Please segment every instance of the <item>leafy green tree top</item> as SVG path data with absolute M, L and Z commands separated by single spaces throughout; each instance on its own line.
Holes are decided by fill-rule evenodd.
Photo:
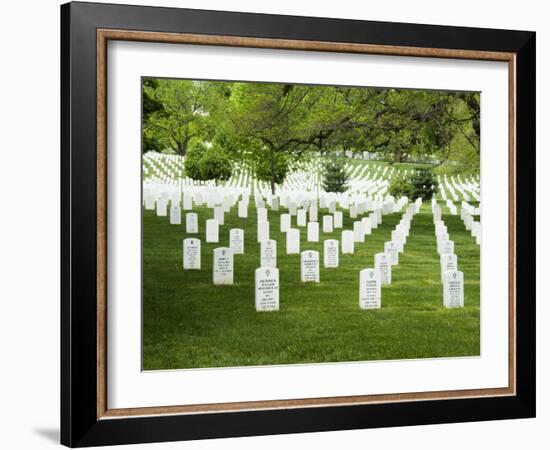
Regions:
M 215 180 L 216 184 L 220 181 L 225 181 L 229 180 L 232 174 L 232 160 L 222 148 L 218 145 L 214 145 L 209 148 L 201 142 L 188 151 L 185 161 L 185 169 L 187 176 L 195 180 L 204 181 Z

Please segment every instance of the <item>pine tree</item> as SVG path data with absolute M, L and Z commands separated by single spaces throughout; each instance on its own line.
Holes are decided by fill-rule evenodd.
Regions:
M 328 192 L 344 192 L 348 189 L 347 183 L 349 178 L 344 167 L 344 163 L 340 160 L 332 159 L 324 164 L 323 179 L 323 189 Z

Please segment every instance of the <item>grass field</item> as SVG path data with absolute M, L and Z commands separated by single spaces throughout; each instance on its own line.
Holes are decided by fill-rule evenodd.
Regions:
M 277 240 L 277 264 L 280 271 L 280 312 L 256 313 L 254 305 L 254 270 L 259 267 L 259 246 L 256 242 L 256 216 L 252 201 L 248 219 L 238 219 L 236 206 L 226 216 L 225 225 L 220 227 L 220 243 L 210 244 L 205 243 L 205 220 L 212 217 L 212 209 L 194 208 L 199 215 L 199 237 L 202 241 L 202 269 L 198 271 L 182 271 L 182 242 L 185 237 L 185 225 L 169 225 L 169 217 L 157 217 L 154 211 L 143 211 L 143 370 L 370 360 L 405 359 L 480 355 L 479 249 L 458 216 L 443 215 L 450 237 L 454 241 L 459 267 L 465 274 L 465 307 L 461 309 L 445 309 L 442 305 L 442 286 L 440 282 L 440 268 L 429 202 L 424 203 L 420 213 L 413 218 L 409 237 L 398 266 L 393 267 L 392 284 L 382 288 L 382 309 L 362 311 L 358 306 L 358 282 L 360 269 L 374 267 L 374 254 L 380 252 L 402 214 L 385 215 L 382 223 L 363 244 L 355 243 L 355 255 L 340 255 L 340 268 L 328 269 L 322 267 L 322 240 L 331 238 L 340 239 L 341 229 L 331 233 L 320 233 L 320 243 L 307 243 L 305 228 L 301 228 L 301 250 L 319 250 L 321 260 L 320 283 L 300 283 L 300 255 L 286 255 L 284 234 L 279 232 L 279 213 L 268 210 L 272 238 Z M 231 286 L 213 286 L 212 281 L 212 253 L 214 248 L 228 245 L 230 228 L 243 228 L 245 232 L 245 254 L 234 256 L 235 284 Z M 344 212 L 344 229 L 352 229 L 352 221 Z M 327 211 L 321 209 L 319 219 Z

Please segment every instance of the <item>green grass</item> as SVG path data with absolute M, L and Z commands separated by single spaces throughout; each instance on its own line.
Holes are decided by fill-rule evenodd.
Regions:
M 225 225 L 220 228 L 220 243 L 211 245 L 205 242 L 205 220 L 212 217 L 211 209 L 197 207 L 202 245 L 202 267 L 200 271 L 182 271 L 182 240 L 186 237 L 184 225 L 170 225 L 168 217 L 157 217 L 153 211 L 143 211 L 143 366 L 144 370 L 279 364 L 469 356 L 480 354 L 479 248 L 464 227 L 459 216 L 443 215 L 458 258 L 458 265 L 465 277 L 465 307 L 461 309 L 443 309 L 439 259 L 429 203 L 425 202 L 420 213 L 413 218 L 409 237 L 398 266 L 393 266 L 392 285 L 382 288 L 382 308 L 378 310 L 360 310 L 358 306 L 358 282 L 360 269 L 374 267 L 374 254 L 381 251 L 402 214 L 386 215 L 383 222 L 363 244 L 355 243 L 355 255 L 340 255 L 340 268 L 325 270 L 322 266 L 322 240 L 330 238 L 340 239 L 340 230 L 328 234 L 320 232 L 320 243 L 306 243 L 306 228 L 301 228 L 301 250 L 311 249 L 320 251 L 320 283 L 300 283 L 300 255 L 286 255 L 286 238 L 279 231 L 279 213 L 268 211 L 272 238 L 276 239 L 280 274 L 280 312 L 257 313 L 254 306 L 254 270 L 259 267 L 259 246 L 256 242 L 256 215 L 251 201 L 248 220 L 238 219 L 236 206 L 226 217 Z M 212 252 L 215 247 L 228 246 L 229 229 L 236 227 L 245 229 L 245 255 L 234 255 L 234 286 L 216 286 L 212 285 Z M 344 214 L 344 229 L 352 229 L 352 220 Z

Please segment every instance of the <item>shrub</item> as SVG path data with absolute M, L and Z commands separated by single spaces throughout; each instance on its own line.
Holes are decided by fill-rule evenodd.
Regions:
M 232 176 L 232 162 L 228 155 L 217 144 L 209 148 L 201 143 L 196 145 L 187 152 L 185 163 L 185 169 L 187 176 L 193 179 L 202 181 L 215 180 L 216 184 L 220 181 L 226 181 Z
M 346 172 L 344 164 L 341 160 L 333 159 L 324 164 L 323 181 L 322 185 L 324 190 L 328 192 L 344 192 L 348 189 L 347 183 L 349 178 Z
M 429 169 L 420 169 L 415 172 L 410 178 L 410 182 L 412 186 L 411 197 L 412 201 L 418 198 L 422 198 L 424 200 L 431 199 L 433 195 L 437 192 L 437 181 L 434 176 L 432 171 Z
M 405 196 L 412 199 L 413 186 L 409 179 L 403 176 L 393 177 L 389 185 L 389 189 L 388 190 L 390 194 L 396 198 L 401 198 L 399 197 Z

